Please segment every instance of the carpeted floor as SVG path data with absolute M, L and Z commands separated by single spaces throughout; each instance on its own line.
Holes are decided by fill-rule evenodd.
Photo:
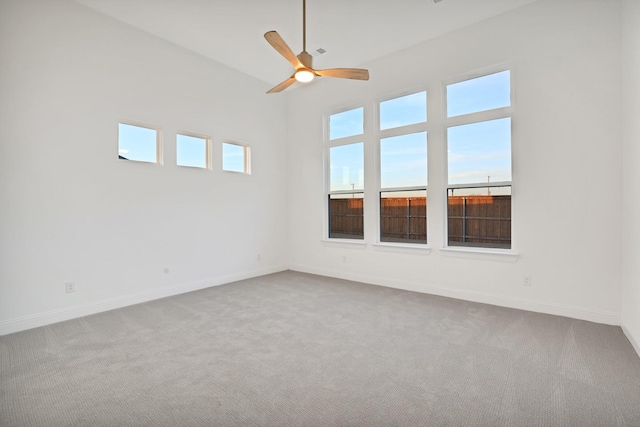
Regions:
M 0 426 L 499 426 L 640 426 L 640 359 L 619 328 L 615 327 L 292 272 L 283 272 L 0 337 Z

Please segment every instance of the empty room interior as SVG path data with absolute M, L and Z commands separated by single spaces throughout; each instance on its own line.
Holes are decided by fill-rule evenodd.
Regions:
M 365 1 L 303 0 L 241 1 L 223 0 L 0 0 L 0 426 L 64 425 L 545 426 L 640 426 L 640 2 L 636 0 L 439 0 Z M 311 82 L 298 82 L 292 73 L 301 67 L 314 75 Z

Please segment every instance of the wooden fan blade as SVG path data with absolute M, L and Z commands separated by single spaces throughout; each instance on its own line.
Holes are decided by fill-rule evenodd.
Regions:
M 297 69 L 298 68 L 303 67 L 303 65 L 297 57 L 276 31 L 270 31 L 264 34 L 265 39 L 286 59 Z
M 334 69 L 315 70 L 316 74 L 320 76 L 327 77 L 341 78 L 361 80 L 369 80 L 369 74 L 368 70 L 364 69 L 344 68 L 332 68 Z
M 295 76 L 291 76 L 291 77 L 284 81 L 279 84 L 267 92 L 266 91 L 267 94 L 280 92 L 292 85 L 292 84 L 296 82 Z

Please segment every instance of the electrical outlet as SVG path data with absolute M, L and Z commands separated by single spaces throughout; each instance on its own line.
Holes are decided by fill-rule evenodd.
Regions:
M 347 263 L 347 256 L 343 256 L 342 258 L 342 262 L 345 263 Z
M 261 260 L 261 255 L 262 254 L 258 253 L 256 258 L 258 262 L 259 261 Z
M 66 293 L 71 293 L 76 291 L 76 287 L 75 282 L 67 282 L 66 281 L 65 286 Z
M 532 277 L 529 275 L 525 276 L 524 277 L 523 285 L 526 286 L 532 286 Z

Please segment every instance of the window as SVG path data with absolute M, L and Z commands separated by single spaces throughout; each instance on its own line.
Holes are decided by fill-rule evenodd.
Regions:
M 327 116 L 325 134 L 325 187 L 326 237 L 364 240 L 365 174 L 370 177 L 366 180 L 377 188 L 367 188 L 367 211 L 378 219 L 365 222 L 371 227 L 379 226 L 377 231 L 371 230 L 376 243 L 421 249 L 429 242 L 428 221 L 441 221 L 438 228 L 444 232 L 430 235 L 438 242 L 444 236 L 444 246 L 501 249 L 512 249 L 512 138 L 513 116 L 511 71 L 503 67 L 484 73 L 448 81 L 443 92 L 432 95 L 443 98 L 443 118 L 437 117 L 438 123 L 428 123 L 428 107 L 426 90 L 417 89 L 382 99 L 372 105 L 377 113 L 375 126 L 365 126 L 369 105 L 333 112 Z M 434 166 L 439 187 L 432 194 L 443 194 L 429 206 L 428 169 Z M 428 156 L 430 140 L 428 132 L 435 125 L 443 129 L 442 139 L 432 132 L 438 156 Z M 365 158 L 370 152 L 373 159 Z
M 334 147 L 331 147 L 329 156 L 330 162 L 329 223 L 329 237 L 336 238 L 361 239 L 364 237 L 363 210 L 364 172 L 364 157 L 363 142 Z
M 380 117 L 380 130 L 389 129 L 412 124 L 426 122 L 427 118 L 427 114 L 426 91 L 416 93 L 388 100 L 381 102 L 379 111 Z
M 211 169 L 211 164 L 210 155 L 211 149 L 210 138 L 184 134 L 176 134 L 176 162 L 178 166 L 183 166 L 199 168 Z
M 331 115 L 329 119 L 329 128 L 330 140 L 333 140 L 347 137 L 355 135 L 360 135 L 364 133 L 363 107 L 354 109 Z
M 223 170 L 225 171 L 238 172 L 248 174 L 250 174 L 250 148 L 244 144 L 228 142 L 224 142 L 222 145 L 222 156 Z
M 147 126 L 119 123 L 118 126 L 118 149 L 119 159 L 155 163 L 161 163 L 160 155 L 160 132 L 156 129 Z
M 364 130 L 363 107 L 329 115 L 329 128 L 330 142 L 327 148 L 328 178 L 327 187 L 328 237 L 346 239 L 364 239 L 364 144 L 361 139 Z
M 511 163 L 511 93 L 510 73 L 508 70 L 447 85 L 447 120 L 448 216 L 448 245 L 493 248 L 510 249 L 512 224 L 511 217 L 512 172 Z
M 426 129 L 427 111 L 426 92 L 423 91 L 380 102 L 379 107 L 380 138 L 379 142 L 380 178 L 379 204 L 380 222 L 380 233 L 379 238 L 381 242 L 408 243 L 427 243 L 427 136 Z
M 511 106 L 510 85 L 510 70 L 504 71 L 452 84 L 447 86 L 447 117 L 453 117 L 482 111 Z

